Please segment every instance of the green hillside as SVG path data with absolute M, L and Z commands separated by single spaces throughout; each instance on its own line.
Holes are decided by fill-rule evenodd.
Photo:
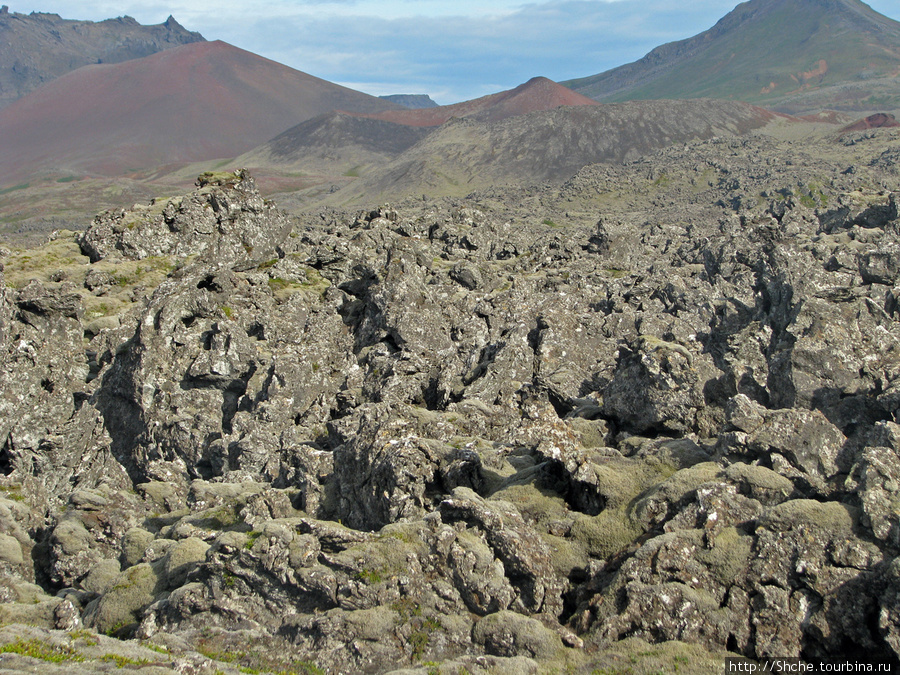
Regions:
M 879 14 L 858 0 L 753 0 L 741 4 L 709 30 L 688 40 L 660 46 L 639 61 L 600 74 L 563 83 L 578 92 L 604 102 L 644 99 L 708 97 L 746 101 L 793 112 L 824 107 L 858 110 L 900 107 L 900 23 Z

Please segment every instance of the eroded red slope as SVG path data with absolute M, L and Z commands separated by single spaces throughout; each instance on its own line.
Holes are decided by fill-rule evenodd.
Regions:
M 88 172 L 110 175 L 166 164 L 236 156 L 262 143 L 299 122 L 334 109 L 371 113 L 398 108 L 394 104 L 314 77 L 219 41 L 191 44 L 120 64 L 86 66 L 55 80 L 0 111 L 0 184 L 21 180 L 37 173 Z

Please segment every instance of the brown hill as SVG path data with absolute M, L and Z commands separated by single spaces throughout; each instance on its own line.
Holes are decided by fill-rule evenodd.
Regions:
M 186 31 L 171 15 L 164 24 L 144 26 L 128 16 L 98 22 L 62 19 L 58 14 L 32 12 L 28 15 L 9 11 L 5 5 L 0 8 L 0 107 L 7 105 L 40 86 L 66 73 L 86 65 L 100 63 L 116 63 L 143 57 L 180 45 L 205 40 L 199 33 Z
M 0 111 L 0 184 L 24 180 L 37 173 L 115 175 L 162 165 L 237 156 L 301 121 L 334 109 L 373 113 L 400 107 L 395 104 L 322 80 L 217 40 L 186 45 L 121 64 L 85 66 L 46 85 Z
M 347 205 L 381 199 L 398 199 L 409 196 L 436 195 L 462 196 L 490 185 L 518 183 L 525 185 L 567 180 L 586 164 L 627 161 L 674 144 L 719 136 L 740 135 L 787 117 L 748 104 L 708 100 L 650 101 L 594 106 L 563 107 L 512 117 L 496 122 L 470 118 L 456 119 L 448 122 L 400 155 L 393 161 L 328 197 L 328 203 Z
M 597 102 L 573 91 L 544 77 L 536 77 L 513 89 L 450 105 L 421 109 L 394 110 L 366 116 L 390 122 L 412 126 L 438 126 L 454 117 L 478 116 L 485 121 L 498 121 L 510 117 L 543 110 L 548 110 L 562 106 L 596 106 Z
M 857 121 L 843 128 L 840 133 L 845 133 L 855 131 L 862 131 L 870 129 L 900 127 L 900 123 L 893 114 L 885 113 L 877 113 Z

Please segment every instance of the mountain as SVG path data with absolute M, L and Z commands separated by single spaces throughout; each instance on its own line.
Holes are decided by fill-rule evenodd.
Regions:
M 28 14 L 12 13 L 5 5 L 0 8 L 0 107 L 7 105 L 43 84 L 84 65 L 103 63 L 117 63 L 145 56 L 183 44 L 205 41 L 199 33 L 186 31 L 171 15 L 163 24 L 144 26 L 128 16 L 97 22 L 62 19 L 58 14 L 34 13 Z
M 674 144 L 717 136 L 739 135 L 765 126 L 782 116 L 744 103 L 706 100 L 690 101 L 649 101 L 597 106 L 567 106 L 494 120 L 477 116 L 450 120 L 388 163 L 332 195 L 328 201 L 338 204 L 355 204 L 367 199 L 396 199 L 424 194 L 462 196 L 489 185 L 508 184 L 534 185 L 546 181 L 562 182 L 586 165 L 599 162 L 620 163 Z
M 710 29 L 694 37 L 658 47 L 638 61 L 595 75 L 562 83 L 593 99 L 607 102 L 644 99 L 708 97 L 747 101 L 791 113 L 826 108 L 849 110 L 869 110 L 900 108 L 900 23 L 878 13 L 859 0 L 752 0 L 742 3 Z
M 262 143 L 296 123 L 334 109 L 364 112 L 377 112 L 400 107 L 385 101 L 314 77 L 216 40 L 189 44 L 119 64 L 87 66 L 60 77 L 0 111 L 0 183 L 25 179 L 37 173 L 117 175 L 167 164 L 233 157 Z
M 237 158 L 234 165 L 239 166 L 276 168 L 310 173 L 358 175 L 364 167 L 385 164 L 432 132 L 433 128 L 407 125 L 336 111 L 332 111 L 306 121 L 280 134 L 266 143 Z
M 547 110 L 562 106 L 594 106 L 597 102 L 544 77 L 535 77 L 515 88 L 456 104 L 416 110 L 393 110 L 367 116 L 377 119 L 412 126 L 438 126 L 452 118 L 468 117 L 477 115 L 486 120 L 498 121 L 506 118 L 531 112 Z
M 379 97 L 381 98 L 396 103 L 406 108 L 415 109 L 437 107 L 437 103 L 431 99 L 429 95 L 425 94 L 397 94 L 393 95 L 384 95 Z
M 484 122 L 497 121 L 532 112 L 551 110 L 561 106 L 598 106 L 596 102 L 580 95 L 546 78 L 536 77 L 513 89 L 451 105 L 419 109 L 402 109 L 373 113 L 332 112 L 299 124 L 237 160 L 241 166 L 266 167 L 351 175 L 358 175 L 370 167 L 383 165 L 424 138 L 437 127 L 454 118 L 472 118 Z

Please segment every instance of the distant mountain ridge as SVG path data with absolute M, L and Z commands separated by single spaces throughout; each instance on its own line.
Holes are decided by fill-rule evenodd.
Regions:
M 40 13 L 22 14 L 9 11 L 7 5 L 0 7 L 0 107 L 7 105 L 40 86 L 84 65 L 103 63 L 117 63 L 146 56 L 180 45 L 205 41 L 200 33 L 188 31 L 171 16 L 163 24 L 146 26 L 127 16 L 98 22 L 62 19 L 58 14 Z
M 415 109 L 438 107 L 437 103 L 431 99 L 429 95 L 425 94 L 395 94 L 393 95 L 385 95 L 378 97 L 396 103 L 406 108 Z
M 595 106 L 597 102 L 573 91 L 545 77 L 538 76 L 512 89 L 499 92 L 478 98 L 454 104 L 418 110 L 403 109 L 367 115 L 384 121 L 413 126 L 438 126 L 451 119 L 479 115 L 491 121 L 498 121 L 513 116 L 565 106 Z
M 747 101 L 792 114 L 823 108 L 850 110 L 892 109 L 900 106 L 900 23 L 878 13 L 859 0 L 750 0 L 739 5 L 708 30 L 694 37 L 658 47 L 639 60 L 596 75 L 562 82 L 575 91 L 602 102 L 667 98 L 695 98 L 706 97 Z

